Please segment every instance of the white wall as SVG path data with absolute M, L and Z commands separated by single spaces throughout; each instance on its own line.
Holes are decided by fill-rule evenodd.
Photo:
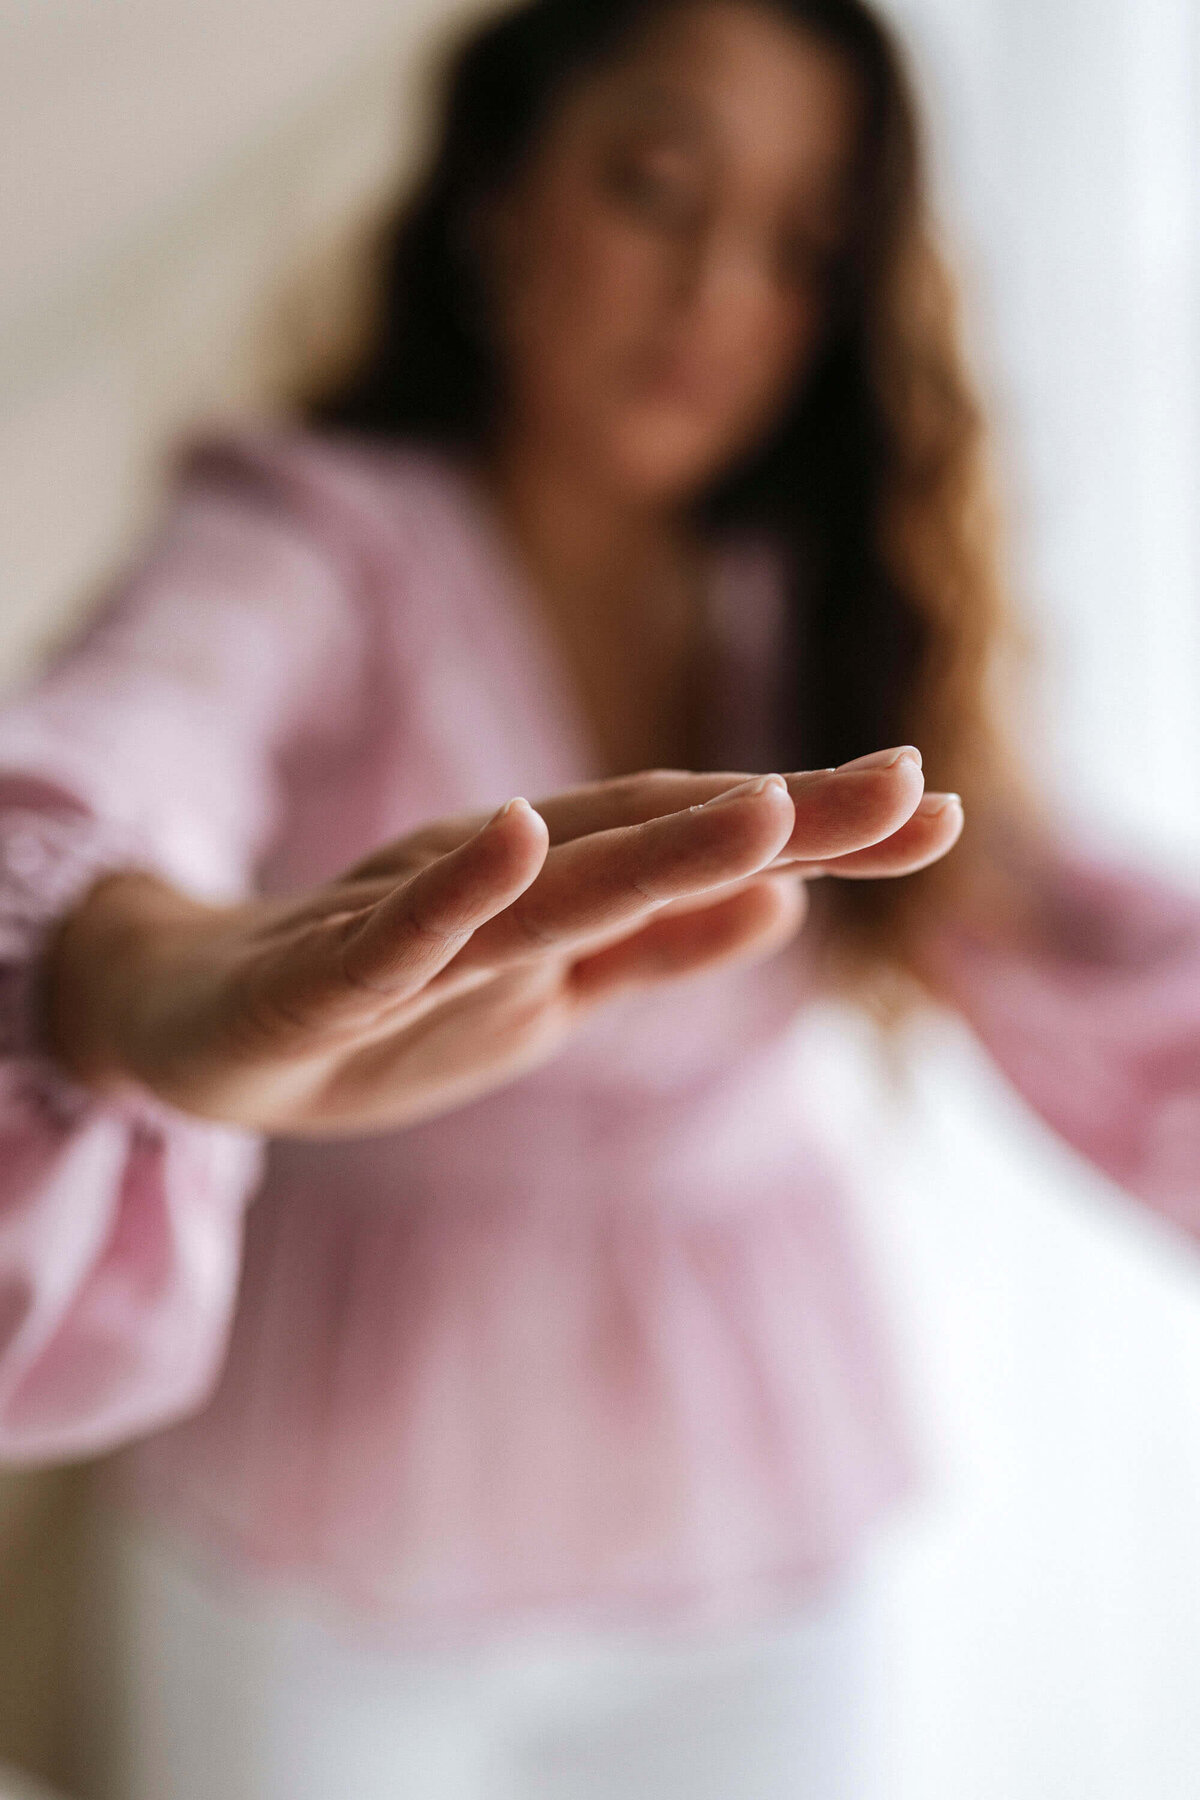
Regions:
M 204 414 L 260 405 L 287 386 L 316 332 L 337 321 L 353 246 L 408 155 L 420 123 L 427 40 L 475 8 L 476 0 L 278 0 L 0 0 L 0 686 L 15 677 L 90 597 L 133 538 L 154 496 L 159 459 L 180 428 Z M 0 1756 L 55 1773 L 63 1734 L 62 1631 L 78 1497 L 70 1477 L 6 1475 L 0 1485 Z
M 98 574 L 117 559 L 145 511 L 158 457 L 182 424 L 213 411 L 255 405 L 283 387 L 305 353 L 299 308 L 335 286 L 356 231 L 403 164 L 421 123 L 429 39 L 478 6 L 478 0 L 211 0 L 192 6 L 145 0 L 0 0 L 0 244 L 0 672 L 20 669 L 66 614 L 86 603 Z
M 910 1116 L 890 1126 L 865 1119 L 860 1078 L 865 1057 L 854 1028 L 831 1014 L 811 1035 L 811 1079 L 832 1083 L 895 1308 L 935 1478 L 928 1504 L 894 1531 L 884 1551 L 886 1708 L 878 1800 L 1183 1800 L 1200 1792 L 1200 1253 L 1135 1208 L 1034 1121 L 953 1025 L 927 1032 Z M 1000 423 L 1023 581 L 1045 642 L 1043 774 L 1073 812 L 1181 878 L 1200 874 L 1200 437 L 1198 246 L 1200 242 L 1200 13 L 1192 0 L 896 0 L 892 10 L 909 26 L 931 98 L 945 203 L 963 247 L 980 356 Z
M 932 101 L 934 147 L 946 212 L 964 261 L 981 362 L 1001 429 L 1023 584 L 1043 628 L 1055 782 L 1098 819 L 1189 858 L 1200 830 L 1200 786 L 1190 776 L 1200 754 L 1200 516 L 1194 503 L 1200 461 L 1200 10 L 1189 0 L 894 0 L 889 10 L 905 24 Z

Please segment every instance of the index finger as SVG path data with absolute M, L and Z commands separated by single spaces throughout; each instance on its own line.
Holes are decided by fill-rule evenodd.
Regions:
M 836 769 L 798 771 L 784 776 L 797 813 L 793 834 L 783 853 L 789 860 L 822 861 L 876 844 L 899 828 L 914 811 L 923 791 L 920 753 L 912 746 L 902 746 L 861 757 Z M 643 824 L 702 805 L 753 778 L 756 772 L 653 769 L 563 790 L 532 803 L 546 825 L 552 847 L 594 834 Z M 373 853 L 350 872 L 357 879 L 382 877 L 452 850 L 468 840 L 486 822 L 484 813 L 464 813 L 435 823 Z
M 531 802 L 548 829 L 551 847 L 602 831 L 640 824 L 691 808 L 753 778 L 753 773 L 713 772 L 655 769 L 577 786 Z M 445 816 L 376 848 L 344 872 L 343 881 L 382 881 L 419 867 L 462 846 L 484 826 L 489 815 L 481 810 Z

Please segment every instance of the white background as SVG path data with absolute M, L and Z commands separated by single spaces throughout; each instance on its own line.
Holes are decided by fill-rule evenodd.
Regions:
M 1189 1800 L 1200 1792 L 1200 1250 L 1139 1210 L 1033 1120 L 954 1025 L 927 1031 L 908 1115 L 871 1126 L 859 1085 L 867 1053 L 854 1026 L 830 1014 L 811 1034 L 809 1066 L 837 1103 L 848 1153 L 856 1156 L 877 1252 L 890 1290 L 934 1482 L 927 1502 L 891 1532 L 883 1549 L 885 1715 L 877 1800 Z M 1200 12 L 1191 0 L 895 0 L 928 92 L 942 201 L 965 270 L 975 348 L 1000 430 L 1021 589 L 1043 638 L 1042 718 L 1029 724 L 1048 781 L 1073 813 L 1146 861 L 1193 882 L 1200 871 L 1200 410 L 1197 371 L 1200 130 Z

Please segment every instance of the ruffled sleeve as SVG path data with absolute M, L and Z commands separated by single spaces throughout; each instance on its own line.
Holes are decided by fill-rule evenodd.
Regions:
M 145 554 L 127 571 L 84 632 L 0 716 L 0 1458 L 27 1463 L 98 1453 L 198 1406 L 216 1380 L 239 1276 L 242 1213 L 260 1178 L 264 1145 L 254 1133 L 188 1116 L 137 1090 L 103 1099 L 57 1064 L 46 1047 L 40 1000 L 43 953 L 50 932 L 103 872 L 145 867 L 205 899 L 233 898 L 252 889 L 256 863 L 285 820 L 284 760 L 297 745 L 353 730 L 365 653 L 350 558 L 312 494 L 271 450 L 234 442 L 196 447 Z
M 936 977 L 994 1059 L 1030 1104 L 1060 1135 L 1134 1196 L 1200 1237 L 1200 894 L 1129 865 L 1076 837 L 1061 846 L 1030 839 L 1007 859 L 1022 893 L 1030 902 L 1027 925 L 1018 931 L 1010 920 L 958 919 L 943 927 L 929 953 Z

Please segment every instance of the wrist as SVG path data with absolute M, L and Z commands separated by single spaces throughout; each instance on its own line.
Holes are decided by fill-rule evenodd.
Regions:
M 156 876 L 138 869 L 112 871 L 99 879 L 60 922 L 45 946 L 42 968 L 42 1012 L 47 1049 L 75 1079 L 109 1094 L 135 1080 L 145 1085 L 144 1072 L 139 1068 L 137 1019 L 159 975 L 165 945 L 188 921 L 206 910 Z

